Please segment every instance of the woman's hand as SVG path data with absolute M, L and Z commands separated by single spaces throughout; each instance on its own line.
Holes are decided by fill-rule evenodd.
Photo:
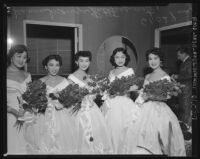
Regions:
M 137 91 L 139 87 L 136 85 L 134 85 L 130 87 L 129 91 Z
M 51 102 L 55 107 L 55 108 L 59 110 L 65 107 L 57 100 L 52 100 Z

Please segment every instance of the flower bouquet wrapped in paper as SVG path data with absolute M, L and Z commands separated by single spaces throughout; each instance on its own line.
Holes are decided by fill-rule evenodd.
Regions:
M 179 93 L 181 93 L 181 90 L 184 86 L 174 80 L 171 81 L 167 79 L 162 79 L 160 80 L 156 80 L 158 81 L 150 82 L 147 86 L 146 84 L 143 91 L 143 95 L 142 95 L 145 99 L 145 101 L 151 100 L 156 101 L 166 101 L 173 96 L 178 96 Z
M 40 80 L 36 80 L 32 82 L 30 82 L 27 84 L 27 88 L 25 92 L 24 92 L 20 98 L 18 98 L 20 105 L 20 107 L 24 109 L 25 112 L 23 117 L 18 118 L 17 123 L 16 121 L 16 126 L 20 128 L 23 124 L 25 122 L 30 122 L 33 120 L 34 116 L 34 114 L 40 113 L 44 113 L 46 109 L 47 105 L 47 100 L 48 102 L 46 95 L 46 84 Z
M 128 94 L 129 91 L 130 93 L 130 87 L 134 85 L 135 85 L 139 88 L 141 88 L 143 84 L 144 80 L 144 78 L 140 77 L 136 77 L 135 75 L 132 75 L 124 77 L 120 78 L 116 78 L 113 82 L 110 83 L 110 87 L 107 91 L 110 97 L 121 96 Z
M 58 101 L 66 108 L 71 108 L 72 106 L 72 109 L 73 113 L 78 111 L 81 107 L 81 103 L 84 97 L 89 94 L 89 93 L 88 89 L 80 87 L 78 86 L 80 85 L 74 84 L 69 84 L 69 85 L 59 92 L 57 92 L 57 97 Z M 56 97 L 52 95 L 54 94 L 51 94 L 50 97 L 54 99 L 56 98 Z
M 93 101 L 100 107 L 101 107 L 104 100 L 103 99 L 104 93 L 105 95 L 107 91 L 110 87 L 110 83 L 108 77 L 105 76 L 101 74 L 97 74 L 95 75 L 91 75 L 90 78 L 90 82 L 89 80 L 88 85 L 91 89 L 90 94 L 94 94 L 94 98 L 95 97 Z
M 90 94 L 96 94 L 101 95 L 107 90 L 110 88 L 109 83 L 109 79 L 106 77 L 102 75 L 98 74 L 90 76 L 91 81 L 88 82 L 88 86 L 92 88 L 90 92 Z

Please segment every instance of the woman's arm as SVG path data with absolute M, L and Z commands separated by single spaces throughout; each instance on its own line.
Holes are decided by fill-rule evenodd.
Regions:
M 9 106 L 7 106 L 7 112 L 13 114 L 16 118 L 21 117 L 24 115 L 24 110 L 23 109 L 19 109 L 19 111 Z

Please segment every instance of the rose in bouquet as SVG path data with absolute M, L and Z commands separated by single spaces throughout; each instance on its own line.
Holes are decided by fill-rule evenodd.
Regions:
M 138 88 L 142 87 L 144 80 L 144 78 L 138 77 L 134 76 L 136 75 L 131 75 L 129 76 L 124 77 L 120 78 L 116 78 L 111 84 L 110 82 L 110 87 L 107 92 L 111 96 L 109 97 L 122 96 L 128 94 L 129 91 L 130 93 L 130 87 L 137 84 Z
M 47 105 L 47 100 L 48 102 L 46 95 L 46 84 L 40 80 L 36 80 L 27 84 L 27 90 L 22 94 L 22 98 L 25 102 L 23 104 L 22 103 L 23 109 L 31 111 L 38 113 L 44 113 L 46 109 Z
M 92 88 L 90 92 L 92 94 L 102 95 L 104 92 L 110 88 L 109 79 L 106 77 L 102 75 L 98 74 L 90 76 L 91 81 L 88 82 L 88 86 Z
M 30 118 L 30 119 L 33 118 L 33 114 L 42 113 L 44 113 L 46 109 L 47 105 L 46 88 L 46 84 L 40 80 L 35 80 L 35 81 L 27 83 L 27 88 L 25 92 L 24 92 L 20 98 L 18 98 L 20 106 L 20 107 L 24 109 L 25 113 L 24 112 L 24 117 L 20 118 L 19 117 L 16 123 L 16 126 L 20 129 L 24 122 Z
M 97 74 L 95 75 L 91 75 L 90 78 L 90 82 L 89 80 L 88 85 L 91 89 L 90 94 L 94 94 L 95 97 L 93 101 L 100 107 L 102 104 L 104 100 L 103 101 L 103 97 L 108 93 L 106 93 L 110 86 L 108 85 L 110 84 L 109 79 L 101 74 Z
M 73 113 L 78 111 L 81 107 L 81 103 L 84 97 L 89 94 L 89 93 L 88 89 L 80 87 L 78 86 L 80 85 L 74 84 L 69 84 L 69 85 L 59 92 L 57 92 L 57 97 L 52 95 L 51 93 L 50 97 L 54 99 L 58 99 L 58 100 L 65 108 L 69 108 L 73 107 L 72 108 Z
M 147 85 L 144 87 L 143 96 L 148 102 L 148 100 L 159 101 L 166 101 L 173 96 L 177 96 L 178 94 L 182 92 L 182 87 L 183 89 L 184 85 L 182 85 L 174 80 L 170 81 L 167 79 L 161 79 L 163 80 L 159 80 L 151 82 Z

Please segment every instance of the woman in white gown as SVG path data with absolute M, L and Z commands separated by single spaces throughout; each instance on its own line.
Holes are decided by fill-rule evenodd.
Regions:
M 69 83 L 67 79 L 63 77 L 58 75 L 62 61 L 61 57 L 58 55 L 48 55 L 43 61 L 43 67 L 47 70 L 48 74 L 44 77 L 40 79 L 42 81 L 46 83 L 47 87 L 47 91 L 48 105 L 44 114 L 38 114 L 36 123 L 31 133 L 28 135 L 33 138 L 33 143 L 35 148 L 29 153 L 38 154 L 72 154 L 76 153 L 77 149 L 76 141 L 77 137 L 75 130 L 75 121 L 71 115 L 69 110 L 66 108 L 64 108 L 62 104 L 60 104 L 58 100 L 52 100 L 49 96 L 50 93 L 56 93 L 60 91 L 66 87 Z
M 103 117 L 101 112 L 97 105 L 93 102 L 93 97 L 88 95 L 83 100 L 81 106 L 81 108 L 76 115 L 75 113 L 74 115 L 76 118 L 78 134 L 77 139 L 78 137 L 78 154 L 107 154 L 112 153 L 112 148 L 110 138 L 105 121 L 104 117 Z M 69 75 L 68 78 L 73 83 L 77 84 L 81 87 L 89 88 L 87 84 L 88 79 L 89 81 L 89 76 L 87 73 L 91 60 L 92 57 L 91 52 L 87 51 L 79 51 L 75 56 L 76 63 L 78 67 L 78 68 L 74 73 Z
M 27 153 L 26 148 L 27 144 L 24 138 L 24 133 L 25 125 L 23 126 L 22 127 L 20 131 L 19 132 L 15 126 L 14 126 L 16 122 L 19 117 L 23 117 L 24 113 L 24 110 L 20 107 L 18 99 L 23 93 L 26 89 L 27 83 L 31 81 L 31 76 L 27 71 L 26 73 L 23 69 L 28 60 L 27 48 L 23 45 L 14 45 L 9 51 L 8 55 L 8 59 L 7 76 L 7 153 L 10 154 L 25 154 Z
M 128 137 L 127 135 L 127 131 L 131 126 L 134 122 L 138 115 L 138 108 L 136 104 L 126 95 L 122 96 L 117 96 L 113 98 L 111 98 L 107 97 L 104 103 L 101 107 L 102 113 L 104 114 L 111 138 L 114 152 L 114 154 L 122 154 L 128 147 L 124 143 L 124 139 Z M 114 81 L 116 77 L 119 78 L 125 77 L 127 76 L 134 75 L 134 72 L 132 68 L 130 68 L 126 67 L 129 61 L 130 61 L 130 57 L 124 48 L 116 48 L 113 52 L 113 53 L 110 59 L 111 64 L 116 68 L 112 70 L 111 69 L 109 76 L 110 83 Z M 135 85 L 131 87 L 131 91 L 137 88 Z
M 138 97 L 135 102 L 139 104 L 140 110 L 140 115 L 138 119 L 137 119 L 135 123 L 129 131 L 131 138 L 127 138 L 125 141 L 127 145 L 131 148 L 125 153 L 138 154 L 163 154 L 169 156 L 184 156 L 186 155 L 183 135 L 177 118 L 170 108 L 166 103 L 158 101 L 151 101 L 145 102 L 145 97 L 142 96 L 143 92 L 142 91 Z M 162 60 L 162 56 L 159 48 L 154 48 L 147 51 L 146 57 L 149 64 L 153 71 L 145 77 L 144 86 L 150 82 L 155 81 L 162 79 L 166 79 L 170 80 L 170 77 L 161 69 L 160 64 Z

